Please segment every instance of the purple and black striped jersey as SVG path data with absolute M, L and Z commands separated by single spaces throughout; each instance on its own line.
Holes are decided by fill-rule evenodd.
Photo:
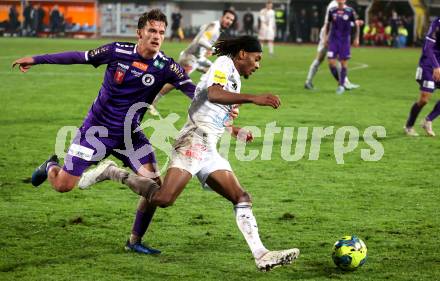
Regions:
M 151 104 L 158 93 L 167 82 L 193 99 L 195 86 L 178 63 L 160 52 L 153 59 L 145 59 L 137 53 L 135 43 L 114 42 L 85 52 L 69 52 L 36 56 L 34 58 L 36 64 L 50 63 L 55 64 L 90 64 L 97 67 L 106 63 L 107 66 L 99 93 L 90 109 L 84 122 L 85 126 L 105 126 L 111 135 L 123 135 L 124 121 L 131 106 L 139 102 Z M 132 128 L 136 128 L 148 108 L 143 107 L 136 112 L 132 121 Z
M 332 40 L 337 40 L 345 42 L 345 41 L 350 40 L 353 23 L 357 20 L 357 15 L 355 11 L 350 7 L 346 6 L 342 9 L 337 8 L 339 7 L 335 7 L 329 10 L 328 17 L 328 21 L 331 25 L 329 40 L 334 41 Z
M 423 46 L 422 54 L 419 61 L 419 65 L 422 67 L 427 67 L 436 68 L 440 67 L 439 63 L 440 57 L 440 17 L 438 17 L 434 20 L 433 20 L 427 33 L 425 39 L 424 48 Z

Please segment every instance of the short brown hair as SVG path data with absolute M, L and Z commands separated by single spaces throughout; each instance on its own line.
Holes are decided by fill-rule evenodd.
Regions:
M 138 21 L 138 29 L 143 29 L 148 21 L 157 21 L 164 22 L 166 27 L 167 25 L 167 18 L 165 14 L 159 9 L 154 9 L 147 12 L 143 13 L 140 17 Z

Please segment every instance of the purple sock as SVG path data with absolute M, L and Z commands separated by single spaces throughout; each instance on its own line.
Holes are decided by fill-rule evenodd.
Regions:
M 50 169 L 53 165 L 54 166 L 60 167 L 58 163 L 56 162 L 51 162 L 53 161 L 49 162 L 48 162 L 46 166 L 46 171 L 48 174 Z
M 344 85 L 347 74 L 347 68 L 345 67 L 341 67 L 340 75 L 339 80 L 339 85 L 342 86 Z
M 339 81 L 339 77 L 338 72 L 336 67 L 330 66 L 329 67 L 331 72 L 334 77 L 337 81 Z
M 413 127 L 416 120 L 422 108 L 416 103 L 415 102 L 411 108 L 410 113 L 410 114 L 407 121 L 406 126 L 408 128 Z
M 143 237 L 147 230 L 149 225 L 151 222 L 156 209 L 155 207 L 151 209 L 150 209 L 145 212 L 137 211 L 136 214 L 135 220 L 132 229 L 132 233 L 136 235 L 141 238 Z
M 433 109 L 429 114 L 426 119 L 428 121 L 432 121 L 437 118 L 440 114 L 440 99 L 436 104 Z

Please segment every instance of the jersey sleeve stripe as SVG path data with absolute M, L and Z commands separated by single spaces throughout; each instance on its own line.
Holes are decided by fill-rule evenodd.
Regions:
M 426 35 L 426 39 L 434 43 L 436 43 L 436 40 L 433 39 L 427 36 Z
M 192 80 L 190 79 L 186 79 L 188 80 L 185 80 L 179 83 L 179 86 L 182 85 L 192 82 Z
M 117 52 L 126 54 L 131 55 L 132 53 L 132 51 L 129 51 L 118 48 L 116 48 L 115 51 Z

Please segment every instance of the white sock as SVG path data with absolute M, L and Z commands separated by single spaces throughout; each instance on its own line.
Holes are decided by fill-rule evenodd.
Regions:
M 308 73 L 306 82 L 312 82 L 312 81 L 318 70 L 320 65 L 320 61 L 316 59 L 315 59 L 310 66 L 309 71 Z
M 336 67 L 338 73 L 338 77 L 340 77 L 341 69 L 342 67 L 339 61 L 338 62 L 337 60 Z
M 257 223 L 255 218 L 252 212 L 252 204 L 248 202 L 242 202 L 235 205 L 234 211 L 235 209 L 236 220 L 238 227 L 242 233 L 246 241 L 250 248 L 255 259 L 259 258 L 268 251 L 264 246 L 261 241 L 259 236 Z
M 274 43 L 270 41 L 269 43 L 268 41 L 269 54 L 271 54 L 271 56 L 274 52 Z

